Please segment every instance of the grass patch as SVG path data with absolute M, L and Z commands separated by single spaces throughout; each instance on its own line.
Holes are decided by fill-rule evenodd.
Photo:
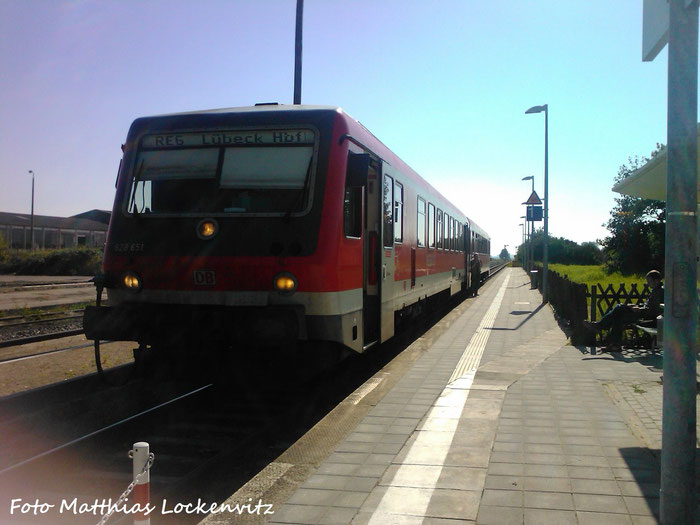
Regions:
M 640 293 L 643 289 L 646 281 L 644 275 L 624 275 L 618 272 L 608 274 L 605 271 L 603 265 L 578 265 L 550 264 L 549 267 L 552 270 L 574 282 L 587 285 L 589 292 L 593 286 L 600 284 L 604 290 L 611 284 L 616 292 L 622 283 L 625 285 L 625 289 L 629 292 L 633 283 L 637 283 L 637 289 Z M 591 304 L 591 298 L 587 297 L 587 312 L 590 312 Z M 602 314 L 599 310 L 595 316 L 598 320 Z M 607 308 L 606 303 L 598 303 L 602 304 L 605 312 Z
M 597 284 L 601 284 L 605 288 L 611 283 L 615 289 L 618 289 L 620 284 L 624 283 L 628 291 L 632 283 L 637 283 L 637 287 L 640 291 L 645 283 L 645 279 L 644 275 L 629 275 L 625 276 L 618 272 L 607 274 L 602 265 L 578 265 L 550 264 L 549 268 L 563 276 L 567 276 L 569 280 L 579 283 L 586 284 L 590 287 Z
M 646 393 L 646 390 L 641 387 L 641 385 L 637 384 L 633 384 L 632 387 L 634 392 L 637 393 L 641 394 Z

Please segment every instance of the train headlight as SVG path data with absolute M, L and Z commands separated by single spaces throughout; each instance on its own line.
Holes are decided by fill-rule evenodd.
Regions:
M 296 291 L 297 285 L 297 281 L 295 277 L 290 273 L 285 272 L 277 275 L 274 279 L 274 288 L 280 293 L 286 295 L 290 295 Z
M 206 240 L 213 238 L 218 231 L 218 223 L 213 219 L 205 219 L 200 221 L 197 227 L 197 234 L 201 239 Z
M 131 291 L 137 292 L 141 290 L 142 286 L 142 279 L 137 273 L 132 271 L 128 271 L 123 275 L 122 282 L 125 288 Z

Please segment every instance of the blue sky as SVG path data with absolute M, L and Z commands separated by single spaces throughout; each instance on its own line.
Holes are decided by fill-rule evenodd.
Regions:
M 551 0 L 426 1 L 396 0 L 305 0 L 302 103 L 341 106 L 491 234 L 494 254 L 507 244 L 511 254 L 521 241 L 520 217 L 531 188 L 523 176 L 535 175 L 535 189 L 543 196 L 544 116 L 523 114 L 531 105 L 549 104 L 550 233 L 580 242 L 602 239 L 615 195 L 610 190 L 619 167 L 631 156 L 650 154 L 657 142 L 666 142 L 666 49 L 651 63 L 642 63 L 642 0 Z M 94 208 L 111 209 L 121 144 L 132 121 L 141 116 L 269 102 L 292 103 L 293 90 L 295 0 L 0 0 L 0 121 L 0 211 L 30 212 L 31 170 L 36 173 L 35 214 L 70 215 Z

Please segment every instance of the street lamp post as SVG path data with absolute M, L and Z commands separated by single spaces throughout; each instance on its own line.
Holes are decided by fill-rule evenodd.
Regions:
M 523 256 L 524 258 L 525 242 L 525 224 L 523 223 L 521 223 L 518 225 L 522 227 L 522 240 L 521 245 L 523 248 Z M 517 255 L 517 251 L 519 250 L 516 250 L 516 257 Z M 520 261 L 523 262 L 524 264 L 524 261 Z
M 31 241 L 30 250 L 34 250 L 34 189 L 35 175 L 32 169 L 28 171 L 32 176 L 32 181 L 31 204 L 31 214 L 30 231 L 30 235 Z
M 529 226 L 530 231 L 530 235 L 531 241 L 534 232 L 534 221 L 533 212 L 530 210 L 531 206 L 526 204 L 526 216 L 528 211 L 530 211 L 530 218 L 531 218 Z M 531 266 L 532 266 L 534 259 L 534 248 L 532 242 L 530 242 L 528 246 L 528 255 Z M 534 176 L 527 176 L 522 178 L 523 181 L 528 180 L 532 180 L 532 188 L 531 190 L 534 194 Z
M 527 114 L 545 112 L 545 140 L 544 181 L 544 230 L 543 253 L 543 274 L 542 279 L 543 303 L 548 303 L 548 207 L 549 203 L 548 192 L 548 104 L 540 106 L 534 106 L 528 109 L 525 113 Z
M 297 105 L 301 104 L 302 74 L 302 58 L 303 6 L 303 0 L 297 0 L 296 11 L 295 51 L 294 87 L 293 103 Z
M 528 243 L 528 240 L 530 236 L 530 232 L 529 225 L 527 221 L 527 215 L 523 215 L 520 219 L 525 219 L 523 222 L 525 226 L 525 245 L 523 248 L 523 261 L 525 266 L 525 270 L 529 271 L 530 269 L 528 268 L 529 262 L 530 257 L 529 256 L 530 247 Z

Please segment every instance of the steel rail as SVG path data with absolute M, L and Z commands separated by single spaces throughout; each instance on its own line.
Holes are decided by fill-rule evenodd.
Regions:
M 151 412 L 195 394 L 212 386 L 212 382 L 187 393 L 170 400 L 162 403 L 104 427 L 98 430 L 92 432 L 46 451 L 15 464 L 0 470 L 1 475 L 41 458 L 73 445 L 132 420 Z
M 11 320 L 16 322 L 4 324 L 8 319 L 0 318 L 0 329 L 12 328 L 24 326 L 28 326 L 34 324 L 39 324 L 52 322 L 57 321 L 62 321 L 74 319 L 81 319 L 82 311 L 78 311 L 81 313 L 75 315 L 60 317 L 55 317 L 43 319 L 39 319 L 19 321 L 13 319 Z M 57 314 L 40 314 L 44 316 L 55 315 Z
M 24 355 L 6 358 L 0 358 L 0 365 L 25 359 L 34 358 L 50 354 L 80 349 L 88 348 L 92 348 L 93 344 L 92 342 L 80 345 L 72 346 L 65 348 L 56 349 Z M 101 344 L 108 344 L 113 343 L 116 341 L 102 341 Z

